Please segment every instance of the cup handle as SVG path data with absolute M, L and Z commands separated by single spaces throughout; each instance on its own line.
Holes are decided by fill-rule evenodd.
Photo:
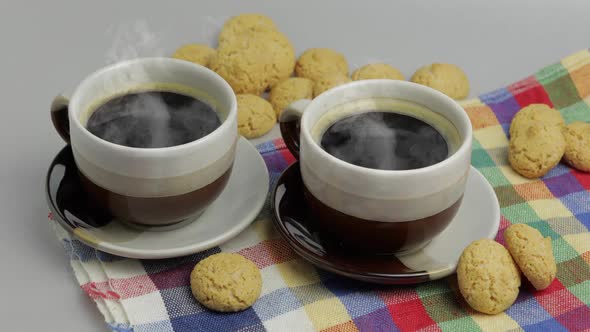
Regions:
M 51 120 L 56 130 L 61 137 L 66 143 L 70 144 L 70 131 L 68 113 L 68 109 L 69 101 L 65 96 L 58 95 L 54 99 L 51 105 Z
M 281 134 L 288 149 L 295 158 L 299 160 L 300 132 L 300 122 L 304 111 L 311 101 L 310 99 L 302 99 L 292 103 L 281 113 L 279 118 Z

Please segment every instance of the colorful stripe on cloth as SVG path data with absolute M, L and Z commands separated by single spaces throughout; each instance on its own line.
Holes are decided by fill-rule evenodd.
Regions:
M 557 279 L 545 291 L 534 291 L 530 285 L 524 285 L 515 304 L 504 313 L 492 316 L 477 313 L 467 306 L 458 292 L 456 276 L 413 286 L 391 287 L 363 284 L 319 270 L 298 257 L 280 237 L 271 224 L 268 205 L 253 224 L 235 238 L 219 247 L 191 256 L 155 261 L 126 259 L 99 252 L 73 239 L 56 224 L 56 230 L 71 258 L 71 264 L 82 289 L 95 302 L 113 331 L 313 331 L 440 331 L 486 330 L 495 331 L 520 330 L 531 331 L 564 330 L 577 331 L 590 330 L 590 174 L 579 172 L 561 163 L 541 179 L 528 180 L 515 173 L 507 162 L 508 129 L 511 119 L 518 110 L 532 103 L 545 103 L 559 110 L 567 122 L 590 121 L 590 52 L 584 50 L 563 59 L 512 85 L 462 103 L 474 124 L 473 163 L 493 186 L 501 204 L 502 218 L 497 240 L 503 244 L 503 230 L 512 223 L 526 223 L 552 239 L 558 270 Z M 206 310 L 193 299 L 189 285 L 189 274 L 195 264 L 204 257 L 222 251 L 237 252 L 254 261 L 264 277 L 261 298 L 251 308 L 240 313 L 222 314 Z M 257 146 L 268 166 L 272 183 L 293 160 L 280 139 Z

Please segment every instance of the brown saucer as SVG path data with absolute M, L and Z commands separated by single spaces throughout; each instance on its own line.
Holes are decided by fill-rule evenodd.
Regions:
M 309 205 L 304 195 L 304 191 L 298 161 L 284 171 L 274 187 L 270 200 L 274 223 L 281 234 L 295 252 L 319 268 L 341 275 L 362 281 L 385 284 L 413 284 L 438 279 L 454 273 L 458 259 L 463 249 L 473 240 L 483 238 L 494 238 L 498 229 L 500 218 L 499 204 L 492 188 L 482 175 L 472 167 L 468 180 L 463 202 L 451 224 L 427 246 L 415 252 L 402 255 L 365 255 L 352 252 L 344 248 L 340 243 L 317 230 L 317 221 L 309 214 Z

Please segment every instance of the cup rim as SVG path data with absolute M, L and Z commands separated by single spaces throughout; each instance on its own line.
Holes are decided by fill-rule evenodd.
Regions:
M 230 104 L 228 114 L 225 120 L 217 128 L 207 135 L 196 140 L 184 144 L 158 148 L 144 148 L 132 147 L 116 144 L 100 138 L 91 133 L 86 127 L 81 124 L 79 116 L 74 116 L 71 110 L 69 113 L 70 126 L 74 125 L 83 133 L 97 144 L 104 145 L 111 149 L 117 150 L 124 153 L 131 153 L 139 156 L 143 155 L 147 156 L 151 155 L 173 153 L 181 153 L 207 144 L 208 141 L 214 140 L 220 136 L 232 126 L 233 121 L 228 121 L 237 116 L 237 101 L 232 88 L 223 78 L 213 71 L 201 65 L 178 59 L 163 57 L 142 57 L 123 61 L 111 64 L 94 71 L 81 81 L 75 89 L 69 104 L 70 110 L 73 105 L 78 105 L 81 93 L 91 82 L 107 72 L 116 70 L 125 67 L 143 63 L 146 65 L 170 65 L 184 67 L 184 70 L 192 70 L 219 82 L 223 87 L 225 91 L 230 98 Z
M 466 136 L 461 135 L 461 143 L 459 148 L 449 157 L 435 164 L 421 168 L 405 170 L 386 170 L 369 168 L 352 164 L 337 158 L 330 154 L 320 147 L 319 143 L 314 140 L 311 133 L 313 129 L 313 124 L 308 125 L 309 118 L 312 114 L 306 110 L 303 114 L 301 121 L 301 133 L 308 141 L 313 143 L 308 145 L 313 149 L 313 153 L 318 153 L 323 157 L 350 171 L 359 172 L 365 172 L 383 176 L 420 175 L 433 172 L 446 167 L 454 162 L 466 153 L 471 152 L 472 132 L 472 124 L 467 114 L 461 106 L 454 100 L 441 92 L 426 86 L 411 82 L 397 80 L 383 79 L 371 79 L 350 82 L 336 87 L 325 92 L 313 99 L 306 108 L 317 107 L 323 103 L 328 98 L 359 86 L 397 85 L 420 91 L 421 93 L 428 94 L 454 109 L 462 121 L 461 125 L 465 126 Z M 405 99 L 405 100 L 422 105 L 419 100 Z M 457 128 L 457 123 L 450 121 Z

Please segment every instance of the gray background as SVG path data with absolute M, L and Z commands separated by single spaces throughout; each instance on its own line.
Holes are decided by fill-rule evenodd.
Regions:
M 373 61 L 384 61 L 396 66 L 409 77 L 418 66 L 437 61 L 451 62 L 462 66 L 471 80 L 472 96 L 506 85 L 575 51 L 588 47 L 588 25 L 589 1 L 404 1 L 220 1 L 193 0 L 184 2 L 154 1 L 34 1 L 0 1 L 0 93 L 2 100 L 0 123 L 0 207 L 2 223 L 0 234 L 0 307 L 3 330 L 104 331 L 105 327 L 101 316 L 77 285 L 64 252 L 47 221 L 47 209 L 43 196 L 42 185 L 48 163 L 64 144 L 56 134 L 49 121 L 48 106 L 53 96 L 62 92 L 68 94 L 85 75 L 115 60 L 142 55 L 165 55 L 181 44 L 189 42 L 212 42 L 218 29 L 228 16 L 253 11 L 270 15 L 291 39 L 298 52 L 310 47 L 332 47 L 344 53 L 348 58 L 352 68 Z

